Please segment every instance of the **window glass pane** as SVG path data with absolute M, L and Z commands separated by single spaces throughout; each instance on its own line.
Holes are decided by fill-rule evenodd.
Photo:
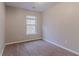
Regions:
M 31 20 L 31 24 L 36 24 L 36 20 Z
M 27 19 L 26 23 L 27 21 L 27 24 L 35 24 L 36 22 L 36 20 L 31 20 Z
M 26 20 L 26 26 L 27 24 L 26 29 L 26 33 L 29 34 L 36 34 L 36 22 L 37 18 L 34 16 L 25 16 L 27 17 Z
M 29 24 L 31 23 L 31 21 L 27 19 L 26 23 Z
M 27 18 L 32 19 L 36 19 L 36 17 L 34 16 L 26 16 Z
M 35 26 L 29 26 L 28 24 L 27 29 L 27 34 L 35 34 L 36 33 L 35 28 Z

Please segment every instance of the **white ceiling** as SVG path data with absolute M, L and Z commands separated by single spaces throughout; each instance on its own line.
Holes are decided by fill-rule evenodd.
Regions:
M 23 8 L 27 10 L 33 11 L 42 12 L 46 10 L 51 6 L 53 6 L 57 3 L 55 2 L 5 2 L 5 5 L 8 6 L 12 6 L 16 7 Z

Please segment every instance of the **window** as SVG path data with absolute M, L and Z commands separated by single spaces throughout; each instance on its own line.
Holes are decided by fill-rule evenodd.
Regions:
M 36 25 L 37 21 L 37 17 L 35 16 L 26 16 L 26 34 L 30 35 L 31 34 L 36 34 L 36 27 L 37 23 Z

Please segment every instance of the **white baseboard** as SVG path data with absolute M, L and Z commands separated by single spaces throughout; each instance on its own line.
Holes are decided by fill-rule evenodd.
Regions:
M 5 46 L 5 44 L 2 51 L 2 56 L 4 51 Z
M 18 43 L 30 41 L 35 40 L 40 40 L 38 39 L 30 39 L 28 40 L 24 40 L 13 42 L 5 43 L 5 45 L 8 45 Z
M 1 53 L 0 51 L 0 56 L 2 56 L 4 51 L 5 45 L 2 49 Z
M 75 51 L 65 47 L 56 43 L 43 39 L 46 41 L 59 47 L 71 52 L 79 56 L 79 53 Z

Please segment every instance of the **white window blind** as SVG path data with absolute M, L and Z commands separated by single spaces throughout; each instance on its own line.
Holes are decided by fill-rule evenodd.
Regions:
M 31 34 L 36 34 L 37 32 L 37 27 L 36 29 L 37 21 L 37 17 L 35 16 L 26 16 L 26 34 L 30 35 Z

